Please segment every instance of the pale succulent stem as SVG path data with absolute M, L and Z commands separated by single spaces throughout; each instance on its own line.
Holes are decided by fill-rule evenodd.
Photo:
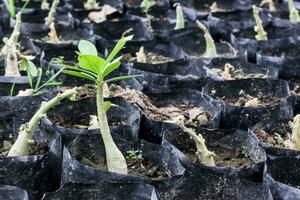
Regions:
M 118 148 L 114 142 L 112 137 L 110 131 L 107 118 L 103 93 L 104 93 L 103 88 L 104 83 L 102 79 L 98 80 L 97 89 L 97 110 L 99 125 L 101 133 L 102 138 L 104 143 L 106 154 L 107 165 L 108 171 L 113 172 L 127 174 L 128 170 L 127 169 L 127 164 L 125 159 L 122 153 Z
M 60 103 L 62 100 L 72 96 L 76 95 L 77 91 L 77 88 L 72 88 L 74 89 L 69 89 L 62 93 L 58 95 L 49 101 L 47 102 L 43 102 L 41 106 L 31 119 L 30 121 L 22 125 L 21 125 L 18 137 L 17 139 L 10 150 L 8 154 L 8 156 L 27 156 L 29 153 L 30 144 L 32 143 L 32 140 L 36 127 L 39 123 L 41 119 L 45 116 L 48 111 L 56 105 Z
M 291 147 L 292 149 L 300 151 L 300 115 L 296 115 L 293 120 L 292 135 L 292 140 Z
M 197 135 L 194 131 L 190 129 L 183 125 L 180 125 L 180 126 L 184 131 L 184 132 L 188 133 L 191 138 L 195 141 L 197 150 L 198 158 L 199 162 L 204 165 L 207 166 L 215 166 L 214 158 L 215 154 L 213 152 L 209 151 L 205 143 L 205 141 L 202 135 L 200 134 Z
M 204 57 L 211 58 L 216 57 L 218 56 L 214 40 L 213 39 L 207 28 L 198 20 L 197 19 L 196 23 L 199 29 L 200 29 L 204 32 L 204 36 L 206 43 L 206 50 L 203 56 Z
M 296 8 L 294 4 L 293 0 L 288 0 L 289 14 L 290 12 L 289 17 L 290 21 L 293 23 L 299 23 L 300 21 L 299 11 Z
M 257 33 L 255 37 L 258 41 L 268 40 L 267 35 L 267 34 L 264 29 L 262 22 L 259 15 L 259 12 L 255 5 L 252 6 L 253 11 L 253 15 L 255 19 L 256 25 L 254 28 L 254 31 Z
M 6 56 L 5 57 L 5 72 L 4 76 L 15 77 L 20 77 L 21 75 L 19 70 L 18 61 L 17 49 L 13 46 L 10 48 L 8 48 L 8 51 Z
M 6 44 L 4 46 L 1 51 L 1 55 L 7 55 L 8 53 L 8 49 L 12 47 L 10 46 L 17 46 L 20 34 L 21 24 L 22 23 L 21 18 L 21 12 L 18 12 L 16 15 L 16 17 L 14 29 L 10 37 L 7 41 L 5 41 Z
M 59 0 L 53 0 L 50 11 L 49 11 L 48 15 L 45 19 L 45 23 L 48 27 L 49 26 L 53 23 L 55 23 L 55 18 L 56 12 L 59 2 Z
M 175 3 L 176 9 L 176 25 L 175 30 L 182 29 L 184 29 L 185 28 L 184 17 L 182 6 L 178 3 L 176 5 Z

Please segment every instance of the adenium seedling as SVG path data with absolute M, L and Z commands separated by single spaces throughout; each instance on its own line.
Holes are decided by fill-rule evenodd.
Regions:
M 96 47 L 90 42 L 84 40 L 80 41 L 78 48 L 80 52 L 78 57 L 79 63 L 79 67 L 74 67 L 66 66 L 67 69 L 62 72 L 74 76 L 90 80 L 94 82 L 96 86 L 97 94 L 96 96 L 98 121 L 102 136 L 105 147 L 107 163 L 107 167 L 109 171 L 114 172 L 127 174 L 127 166 L 126 161 L 123 155 L 114 142 L 112 136 L 111 136 L 106 113 L 111 107 L 111 102 L 104 101 L 104 85 L 112 82 L 122 80 L 131 79 L 137 76 L 127 76 L 115 77 L 110 79 L 106 79 L 108 75 L 120 67 L 122 55 L 114 60 L 115 57 L 125 45 L 127 41 L 131 40 L 134 36 L 129 36 L 121 39 L 119 41 L 106 59 L 99 57 Z M 93 127 L 95 127 L 95 118 L 92 122 Z
M 14 29 L 9 39 L 5 38 L 3 38 L 4 43 L 5 43 L 1 51 L 0 55 L 1 55 L 5 57 L 5 76 L 12 76 L 17 77 L 21 76 L 20 71 L 21 70 L 27 71 L 31 76 L 35 77 L 37 74 L 37 69 L 33 62 L 31 60 L 35 59 L 34 58 L 33 56 L 26 56 L 22 54 L 21 55 L 19 41 L 21 25 L 22 22 L 21 17 L 21 12 L 16 13 L 16 19 Z
M 293 23 L 299 23 L 300 21 L 299 11 L 296 8 L 294 4 L 293 0 L 288 0 L 289 14 L 290 12 L 289 16 L 290 22 Z
M 259 16 L 259 12 L 256 6 L 254 4 L 252 7 L 254 18 L 255 18 L 256 26 L 254 26 L 254 31 L 257 33 L 255 37 L 257 39 L 255 40 L 261 41 L 268 40 L 267 35 L 267 33 L 266 33 L 262 24 L 262 22 Z
M 59 2 L 59 0 L 53 0 L 50 11 L 49 11 L 48 15 L 45 19 L 45 25 L 49 27 L 50 28 L 50 32 L 48 33 L 50 41 L 50 42 L 57 43 L 59 41 L 57 33 L 55 27 L 55 20 L 56 10 L 58 6 Z
M 218 56 L 215 44 L 213 39 L 207 28 L 198 20 L 197 19 L 196 23 L 199 29 L 200 29 L 204 32 L 204 36 L 206 43 L 206 50 L 203 56 L 203 57 L 208 58 L 213 58 Z
M 154 0 L 143 0 L 140 5 L 140 6 L 145 13 L 148 13 L 151 8 L 156 4 L 156 1 Z
M 99 6 L 99 2 L 98 4 L 96 0 L 87 0 L 84 4 L 84 8 L 89 9 L 87 10 L 98 9 L 101 8 Z
M 184 29 L 185 28 L 184 15 L 182 7 L 180 3 L 177 3 L 173 5 L 176 6 L 176 25 L 175 30 L 182 29 Z
M 175 123 L 183 129 L 183 131 L 187 133 L 194 141 L 196 145 L 197 152 L 196 153 L 198 157 L 198 161 L 202 164 L 206 166 L 215 166 L 214 157 L 216 156 L 214 152 L 209 151 L 207 147 L 206 146 L 205 141 L 202 135 L 200 134 L 197 135 L 197 134 L 194 129 L 188 128 L 185 126 L 184 121 L 184 116 L 179 116 L 168 122 Z
M 145 52 L 143 45 L 139 50 L 140 51 L 136 53 L 137 61 L 138 62 L 143 63 L 147 63 L 147 60 Z
M 58 95 L 49 101 L 47 102 L 43 102 L 41 106 L 31 119 L 30 121 L 22 125 L 21 125 L 17 139 L 10 150 L 8 154 L 8 156 L 26 156 L 29 154 L 29 150 L 36 127 L 39 123 L 42 118 L 45 117 L 47 112 L 56 105 L 60 103 L 63 99 L 69 98 L 77 94 L 77 88 L 72 88 L 74 89 L 69 89 L 62 93 Z

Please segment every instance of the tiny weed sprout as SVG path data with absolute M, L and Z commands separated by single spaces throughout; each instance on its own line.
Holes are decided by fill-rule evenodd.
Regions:
M 127 151 L 126 160 L 135 162 L 143 160 L 142 151 L 140 150 L 131 149 Z
M 185 28 L 184 15 L 182 7 L 180 3 L 177 3 L 173 5 L 176 6 L 176 23 L 175 30 L 182 29 L 184 29 Z
M 156 4 L 155 0 L 143 0 L 140 5 L 140 6 L 145 13 L 148 13 L 152 7 Z
M 241 154 L 246 158 L 250 157 L 249 156 L 249 151 L 248 147 L 244 146 L 242 146 L 241 150 Z
M 291 23 L 299 23 L 300 21 L 299 11 L 296 8 L 294 4 L 293 0 L 288 0 L 289 14 L 289 19 Z
M 87 0 L 84 4 L 84 8 L 90 10 L 95 9 L 99 9 L 100 7 L 99 6 L 99 2 L 98 4 L 96 0 Z
M 200 29 L 204 32 L 204 36 L 206 43 L 206 49 L 204 54 L 203 57 L 208 58 L 213 58 L 218 56 L 215 44 L 213 39 L 207 28 L 198 20 L 197 19 L 196 23 L 199 29 Z
M 257 33 L 255 37 L 257 39 L 255 40 L 261 41 L 268 40 L 267 35 L 267 33 L 266 33 L 262 24 L 262 22 L 259 16 L 259 12 L 256 6 L 254 5 L 252 6 L 253 14 L 253 15 L 255 19 L 256 25 L 254 27 L 254 31 Z
M 59 40 L 55 27 L 55 20 L 56 10 L 58 6 L 59 2 L 59 0 L 53 0 L 50 11 L 49 11 L 48 15 L 45 19 L 45 25 L 49 27 L 50 28 L 50 32 L 48 33 L 50 42 L 55 43 L 59 42 Z
M 290 148 L 296 150 L 300 151 L 300 114 L 299 114 L 295 116 L 293 120 L 292 127 L 292 133 L 291 140 L 292 140 L 290 144 Z
M 197 151 L 196 154 L 200 163 L 206 166 L 215 166 L 214 157 L 216 156 L 214 152 L 209 151 L 205 143 L 205 140 L 201 134 L 197 134 L 195 130 L 191 128 L 187 128 L 184 123 L 184 116 L 179 116 L 170 121 L 171 123 L 175 123 L 182 128 L 184 132 L 188 134 L 194 141 L 195 142 Z
M 48 10 L 50 8 L 50 4 L 46 1 L 48 0 L 42 0 L 41 5 L 41 9 L 44 10 Z
M 269 9 L 269 11 L 273 12 L 277 11 L 276 10 L 275 4 L 273 0 L 262 0 L 260 4 L 260 6 L 268 5 Z
M 127 166 L 126 161 L 123 155 L 114 142 L 112 136 L 111 136 L 106 113 L 109 109 L 111 107 L 111 103 L 107 101 L 104 101 L 104 85 L 115 81 L 131 79 L 137 76 L 127 76 L 115 77 L 110 79 L 104 80 L 108 75 L 119 67 L 121 63 L 122 55 L 114 60 L 114 58 L 120 51 L 123 48 L 127 41 L 131 40 L 133 36 L 129 36 L 121 39 L 119 41 L 106 59 L 106 60 L 98 56 L 97 49 L 91 42 L 83 40 L 79 43 L 78 47 L 80 52 L 78 57 L 79 63 L 79 67 L 74 67 L 66 66 L 67 69 L 62 72 L 74 76 L 86 79 L 93 81 L 96 85 L 97 89 L 96 99 L 97 105 L 97 109 L 98 121 L 101 133 L 105 147 L 108 171 L 120 173 L 127 174 Z
M 29 152 L 30 145 L 33 143 L 32 138 L 37 125 L 38 125 L 41 119 L 46 116 L 46 113 L 56 105 L 60 103 L 64 99 L 73 97 L 75 96 L 77 92 L 77 88 L 72 88 L 74 89 L 69 89 L 62 93 L 57 95 L 57 96 L 47 102 L 43 102 L 41 106 L 31 119 L 30 121 L 20 126 L 19 134 L 17 139 L 11 148 L 8 154 L 8 156 L 27 156 Z
M 275 134 L 274 138 L 276 143 L 276 144 L 280 145 L 284 144 L 284 140 L 280 134 L 276 133 Z

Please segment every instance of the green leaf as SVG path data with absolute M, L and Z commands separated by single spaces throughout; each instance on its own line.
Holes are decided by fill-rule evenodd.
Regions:
M 105 64 L 105 60 L 97 56 L 89 55 L 81 55 L 78 57 L 79 61 L 80 68 L 91 71 L 98 75 L 102 70 Z
M 64 84 L 61 82 L 48 82 L 50 83 L 45 83 L 45 86 L 56 86 Z
M 97 50 L 94 44 L 86 40 L 81 40 L 79 43 L 78 48 L 81 54 L 86 55 L 91 55 L 96 56 L 98 55 Z
M 32 89 L 33 87 L 33 82 L 32 77 L 28 70 L 27 71 L 27 75 L 29 84 Z
M 64 70 L 63 73 L 68 74 L 73 76 L 82 78 L 94 81 L 97 80 L 92 76 L 90 76 L 90 75 L 83 72 L 68 70 Z
M 106 60 L 106 64 L 110 63 L 113 59 L 119 52 L 122 49 L 126 43 L 128 41 L 132 40 L 133 36 L 132 34 L 131 36 L 125 37 L 120 39 L 119 41 L 114 48 L 110 54 L 107 58 Z
M 61 70 L 69 69 L 73 71 L 77 71 L 82 72 L 91 76 L 95 78 L 95 79 L 97 78 L 97 74 L 95 74 L 95 73 L 88 70 L 86 70 L 81 68 L 65 65 L 60 65 L 62 66 Z
M 32 61 L 28 60 L 27 61 L 27 72 L 28 70 L 30 74 L 34 77 L 38 76 L 38 69 Z
M 135 77 L 139 77 L 142 75 L 131 75 L 127 76 L 122 76 L 114 78 L 109 79 L 104 81 L 105 83 L 109 83 L 117 81 L 125 80 L 129 80 L 135 78 Z
M 35 89 L 36 89 L 40 86 L 42 75 L 42 68 L 38 68 L 38 73 L 37 80 L 35 85 Z
M 112 62 L 106 65 L 101 75 L 104 78 L 105 77 L 112 72 L 118 68 L 121 64 L 120 60 L 122 59 L 122 56 L 121 56 Z
M 109 109 L 110 109 L 112 105 L 111 102 L 107 101 L 105 102 L 104 103 L 104 109 L 106 113 Z

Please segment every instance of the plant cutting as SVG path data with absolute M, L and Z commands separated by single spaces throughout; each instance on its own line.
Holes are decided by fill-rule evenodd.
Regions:
M 87 10 L 98 9 L 101 8 L 99 6 L 99 2 L 98 4 L 96 0 L 87 0 L 84 4 L 84 8 L 89 9 Z
M 5 59 L 5 72 L 4 76 L 12 76 L 17 77 L 21 76 L 20 71 L 21 70 L 27 71 L 31 76 L 36 77 L 37 75 L 37 69 L 33 62 L 31 61 L 35 58 L 32 56 L 23 55 L 20 51 L 20 46 L 19 41 L 21 25 L 22 21 L 21 20 L 21 12 L 16 13 L 16 20 L 14 28 L 12 33 L 10 37 L 8 38 L 3 38 L 4 44 L 3 48 L 1 50 L 0 55 L 4 57 Z
M 56 105 L 60 103 L 63 100 L 67 98 L 73 97 L 73 99 L 77 92 L 77 88 L 72 88 L 74 89 L 69 89 L 62 93 L 58 95 L 49 101 L 47 102 L 43 102 L 41 106 L 28 123 L 21 125 L 17 139 L 11 148 L 8 154 L 8 156 L 27 156 L 29 152 L 30 145 L 34 143 L 33 142 L 32 138 L 34 134 L 34 132 L 41 119 L 46 116 L 46 113 Z
M 106 59 L 99 57 L 96 47 L 90 42 L 84 40 L 80 41 L 78 48 L 80 52 L 78 57 L 79 63 L 79 67 L 74 67 L 66 66 L 67 69 L 62 72 L 74 76 L 90 80 L 94 82 L 97 88 L 96 96 L 97 108 L 98 122 L 105 147 L 107 164 L 108 171 L 126 174 L 128 173 L 126 161 L 123 155 L 114 142 L 112 137 L 110 131 L 107 119 L 106 113 L 109 109 L 111 107 L 111 103 L 107 101 L 104 101 L 104 85 L 116 81 L 134 78 L 136 76 L 126 76 L 116 77 L 109 79 L 104 80 L 108 75 L 119 67 L 121 63 L 122 56 L 118 57 L 117 59 L 113 60 L 114 58 L 120 51 L 123 48 L 127 41 L 131 40 L 133 36 L 129 36 L 121 39 L 119 41 Z
M 291 23 L 299 23 L 300 21 L 299 11 L 296 8 L 294 4 L 294 1 L 292 0 L 288 0 L 289 14 L 289 19 Z
M 175 30 L 184 29 L 185 27 L 184 19 L 184 15 L 182 7 L 180 3 L 177 3 L 173 5 L 176 7 L 176 23 Z
M 48 33 L 49 39 L 50 42 L 55 43 L 59 42 L 59 40 L 55 27 L 55 20 L 56 10 L 58 6 L 59 2 L 59 0 L 53 0 L 50 11 L 49 11 L 48 15 L 45 19 L 45 25 L 50 28 L 50 32 Z
M 255 17 L 256 26 L 254 26 L 254 31 L 257 33 L 255 37 L 257 39 L 255 40 L 261 41 L 268 40 L 267 35 L 267 33 L 266 33 L 262 24 L 262 21 L 259 16 L 259 12 L 256 6 L 254 4 L 252 7 L 253 13 L 254 19 Z
M 295 116 L 292 123 L 292 131 L 291 142 L 289 144 L 290 148 L 295 150 L 300 151 L 300 116 L 299 114 Z
M 218 56 L 214 40 L 213 39 L 207 28 L 198 20 L 197 19 L 196 23 L 199 29 L 200 29 L 204 32 L 204 36 L 206 43 L 206 49 L 204 54 L 203 57 L 208 58 L 213 58 Z
M 197 134 L 195 130 L 191 128 L 187 128 L 185 125 L 184 120 L 184 116 L 181 115 L 181 116 L 176 117 L 169 122 L 174 123 L 175 123 L 182 128 L 182 130 L 190 136 L 194 141 L 196 145 L 197 152 L 196 153 L 198 160 L 200 163 L 206 166 L 211 166 L 211 167 L 215 166 L 214 157 L 216 156 L 214 152 L 209 151 L 205 143 L 205 140 L 201 134 Z

